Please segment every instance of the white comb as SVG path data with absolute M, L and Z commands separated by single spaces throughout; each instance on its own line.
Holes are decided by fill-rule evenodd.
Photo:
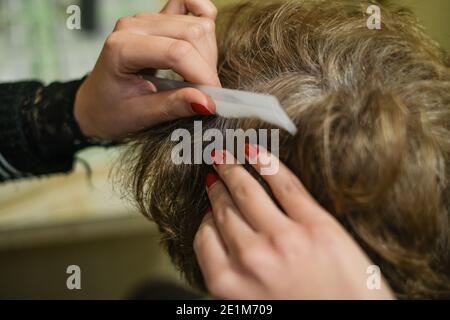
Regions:
M 284 129 L 294 136 L 297 132 L 297 128 L 293 122 L 288 116 L 281 106 L 278 100 L 275 96 L 236 90 L 212 87 L 167 79 L 146 75 L 143 77 L 154 84 L 158 91 L 165 91 L 190 87 L 195 88 L 211 96 L 216 105 L 216 114 L 225 118 L 256 118 Z

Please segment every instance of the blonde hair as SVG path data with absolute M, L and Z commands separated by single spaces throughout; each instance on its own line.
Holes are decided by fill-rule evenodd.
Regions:
M 450 298 L 450 229 L 449 225 L 450 189 L 450 82 L 449 61 L 445 53 L 423 33 L 413 16 L 404 10 L 382 5 L 382 30 L 370 30 L 366 27 L 368 2 L 355 0 L 325 1 L 248 1 L 229 7 L 219 15 L 219 75 L 224 87 L 275 94 L 300 131 L 296 136 L 281 135 L 280 157 L 301 180 L 318 202 L 339 220 L 380 268 L 399 298 Z M 192 284 L 202 286 L 202 279 L 192 247 L 193 238 L 209 202 L 204 189 L 204 178 L 209 169 L 207 165 L 175 166 L 169 159 L 175 143 L 169 140 L 174 128 L 193 130 L 193 119 L 182 119 L 146 131 L 133 138 L 130 144 L 134 152 L 128 154 L 126 162 L 129 168 L 125 173 L 126 182 L 143 212 L 157 223 L 163 235 L 163 241 L 174 261 Z M 231 120 L 212 117 L 204 119 L 204 130 L 211 128 L 269 128 L 267 124 L 253 119 Z

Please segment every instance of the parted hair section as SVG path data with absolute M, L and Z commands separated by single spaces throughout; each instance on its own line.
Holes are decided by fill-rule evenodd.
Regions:
M 399 298 L 450 298 L 450 226 L 449 218 L 450 196 L 450 71 L 447 54 L 425 35 L 413 15 L 406 10 L 379 3 L 382 13 L 381 30 L 370 30 L 367 26 L 367 8 L 372 2 L 353 0 L 322 1 L 318 0 L 247 1 L 222 9 L 217 22 L 219 49 L 219 76 L 224 87 L 272 94 L 278 97 L 283 107 L 299 128 L 295 137 L 282 132 L 280 142 L 280 157 L 301 180 L 317 201 L 339 220 L 380 269 Z M 211 168 L 206 165 L 175 165 L 171 160 L 171 153 L 177 142 L 170 141 L 174 129 L 183 128 L 193 132 L 194 120 L 203 120 L 203 130 L 214 128 L 223 131 L 228 128 L 261 129 L 271 127 L 255 119 L 233 120 L 211 117 L 173 121 L 138 134 L 130 139 L 121 174 L 124 184 L 142 212 L 157 224 L 162 234 L 162 242 L 176 265 L 192 285 L 203 288 L 203 280 L 193 250 L 194 237 L 209 203 L 205 189 L 205 177 Z

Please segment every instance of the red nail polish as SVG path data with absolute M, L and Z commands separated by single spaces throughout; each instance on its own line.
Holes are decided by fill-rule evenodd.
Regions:
M 252 159 L 258 156 L 259 152 L 259 150 L 257 146 L 249 145 L 251 144 L 246 144 L 245 147 L 245 153 L 247 157 Z
M 208 188 L 211 188 L 214 184 L 220 180 L 219 176 L 217 174 L 213 173 L 208 173 L 207 177 L 206 178 L 206 184 Z
M 204 106 L 200 104 L 194 103 L 192 103 L 191 106 L 195 113 L 200 114 L 198 115 L 202 115 L 209 116 L 214 115 L 209 109 Z
M 211 154 L 211 158 L 213 162 L 213 164 L 217 166 L 223 164 L 224 162 L 224 154 L 220 151 L 213 150 Z

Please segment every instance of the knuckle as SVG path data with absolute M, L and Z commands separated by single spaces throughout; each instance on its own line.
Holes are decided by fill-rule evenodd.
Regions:
M 114 51 L 121 47 L 122 42 L 122 38 L 120 34 L 117 32 L 112 32 L 107 38 L 105 42 L 105 48 L 109 50 Z
M 209 8 L 208 11 L 208 15 L 214 19 L 216 18 L 218 14 L 218 10 L 216 6 L 211 6 L 210 10 Z
M 173 64 L 177 64 L 192 53 L 193 48 L 191 44 L 185 41 L 181 40 L 175 40 L 169 47 L 168 52 L 168 56 L 170 60 Z
M 207 280 L 207 285 L 210 292 L 214 297 L 219 298 L 226 298 L 230 293 L 231 288 L 232 290 L 232 277 L 231 273 L 227 270 L 218 270 L 215 274 L 213 278 Z
M 218 209 L 216 213 L 216 218 L 219 224 L 223 225 L 227 225 L 229 222 L 232 215 L 234 214 L 231 208 L 227 206 L 226 205 L 225 207 Z
M 265 261 L 268 254 L 267 250 L 263 247 L 259 245 L 253 245 L 246 248 L 237 253 L 238 259 L 243 267 L 248 270 L 255 270 L 265 265 Z
M 152 19 L 157 18 L 158 14 L 154 13 L 146 12 L 140 12 L 136 14 L 135 13 L 134 18 L 141 19 Z
M 249 201 L 251 199 L 256 199 L 257 197 L 257 195 L 255 195 L 255 191 L 251 185 L 248 185 L 243 183 L 239 183 L 234 190 L 235 190 L 235 195 L 237 198 L 237 200 L 245 201 Z
M 123 30 L 130 27 L 133 24 L 134 18 L 130 17 L 120 17 L 116 23 L 115 28 L 114 30 L 119 31 L 119 30 Z
M 202 28 L 205 33 L 211 33 L 215 32 L 216 26 L 215 22 L 213 20 L 205 18 L 201 18 L 199 21 Z
M 293 252 L 295 253 L 297 251 L 296 244 L 297 246 L 298 235 L 291 231 L 286 231 L 282 232 L 279 232 L 275 234 L 269 236 L 269 240 L 277 252 L 284 254 L 289 253 L 289 254 Z
M 196 23 L 191 23 L 193 24 L 189 24 L 186 30 L 186 35 L 187 39 L 191 39 L 193 40 L 201 38 L 205 36 L 206 31 L 203 26 L 202 24 Z

